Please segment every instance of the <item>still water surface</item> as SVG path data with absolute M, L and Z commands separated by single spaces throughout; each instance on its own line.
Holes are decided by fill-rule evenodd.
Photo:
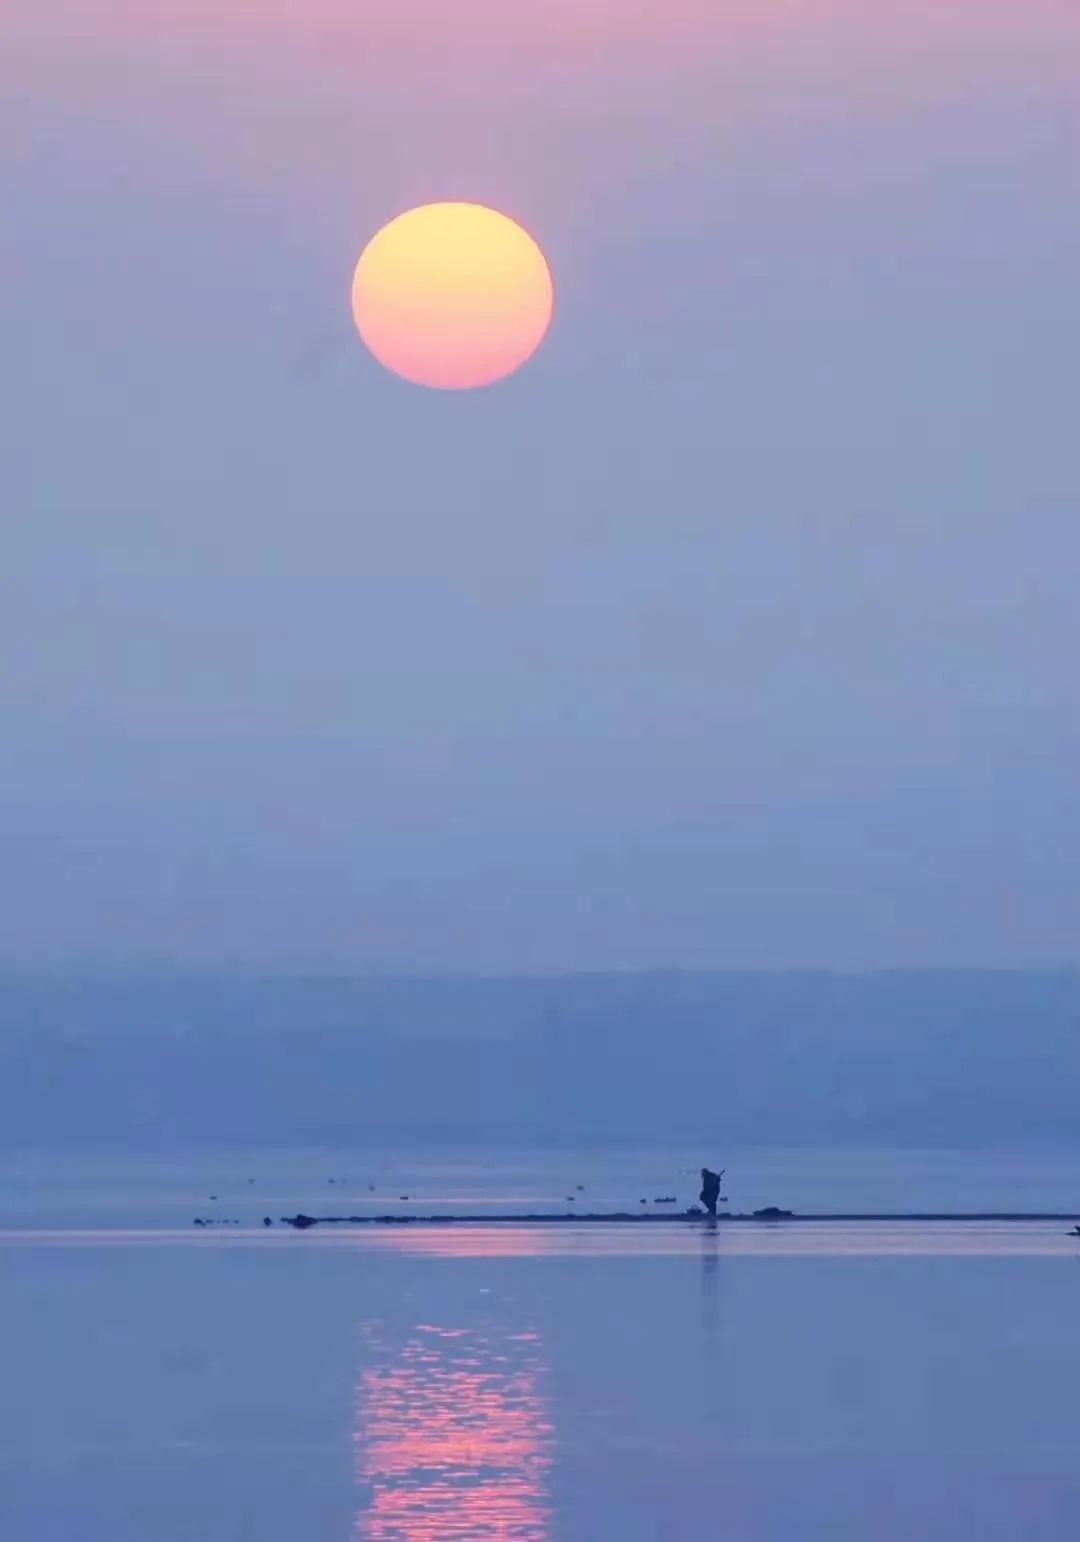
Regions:
M 500 1538 L 545 1542 L 716 1538 L 739 1542 L 921 1542 L 960 1538 L 1072 1542 L 1080 1502 L 1080 1249 L 1061 1226 L 701 1227 L 483 1227 L 346 1234 L 151 1226 L 141 1197 L 123 1226 L 117 1206 L 92 1224 L 88 1210 L 43 1204 L 39 1226 L 16 1195 L 0 1246 L 0 1536 L 30 1542 L 400 1542 Z

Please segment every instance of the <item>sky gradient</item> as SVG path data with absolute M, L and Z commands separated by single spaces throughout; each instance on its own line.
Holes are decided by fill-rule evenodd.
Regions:
M 1080 841 L 1073 812 L 1080 753 L 1077 359 L 1080 354 L 1080 9 L 1048 0 L 708 3 L 276 0 L 257 9 L 227 0 L 8 0 L 0 14 L 0 373 L 6 434 L 0 473 L 0 840 L 5 959 L 17 962 L 225 962 L 387 970 L 1079 963 Z M 496 390 L 447 398 L 392 379 L 366 354 L 353 329 L 348 290 L 358 254 L 378 227 L 411 204 L 475 198 L 520 219 L 543 243 L 560 292 L 556 326 L 532 366 Z

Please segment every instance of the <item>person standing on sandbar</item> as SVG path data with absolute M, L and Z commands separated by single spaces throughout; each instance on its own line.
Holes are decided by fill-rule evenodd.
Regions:
M 701 1169 L 702 1185 L 700 1198 L 709 1216 L 715 1219 L 717 1214 L 717 1205 L 720 1195 L 720 1185 L 725 1170 L 721 1169 L 719 1173 L 715 1173 L 704 1167 Z

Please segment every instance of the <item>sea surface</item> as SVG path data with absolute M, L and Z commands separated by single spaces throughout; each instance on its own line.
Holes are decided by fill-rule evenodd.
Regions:
M 0 1537 L 11 1542 L 415 1542 L 492 1538 L 602 1542 L 711 1538 L 745 1542 L 974 1539 L 1073 1542 L 1080 1510 L 1080 1247 L 1063 1223 L 685 1224 L 654 1226 L 485 1224 L 297 1232 L 261 1221 L 283 1215 L 659 1209 L 657 1199 L 693 1202 L 702 1155 L 686 1152 L 521 1152 L 280 1152 L 153 1155 L 7 1154 L 0 1163 Z M 726 1152 L 731 1209 L 862 1210 L 1076 1210 L 1080 1215 L 1080 1153 L 847 1152 Z M 195 1228 L 195 1216 L 240 1224 Z

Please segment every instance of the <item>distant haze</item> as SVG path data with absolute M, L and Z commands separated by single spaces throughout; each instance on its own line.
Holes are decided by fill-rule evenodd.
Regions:
M 439 979 L 400 981 L 202 979 L 9 981 L 0 989 L 0 1145 L 134 1147 L 340 1145 L 509 1142 L 584 1146 L 614 1142 L 694 1144 L 719 1152 L 738 1144 L 1073 1146 L 1080 1140 L 1075 1091 L 1080 1082 L 1080 974 L 957 973 L 865 976 L 695 975 L 593 976 L 540 980 Z

